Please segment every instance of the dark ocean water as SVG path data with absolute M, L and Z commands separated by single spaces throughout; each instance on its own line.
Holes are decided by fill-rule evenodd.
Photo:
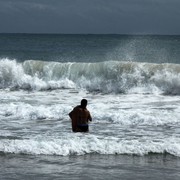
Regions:
M 2 163 L 0 164 L 1 171 L 0 175 L 2 180 L 3 179 L 53 179 L 57 180 L 62 179 L 76 179 L 74 180 L 95 179 L 105 180 L 112 179 L 132 179 L 143 180 L 148 179 L 152 180 L 156 179 L 161 180 L 179 180 L 180 176 L 179 170 L 180 166 L 180 163 L 178 158 L 167 155 L 167 156 L 156 155 L 144 156 L 133 156 L 121 155 L 117 156 L 111 155 L 95 155 L 73 156 L 62 157 L 60 156 L 48 156 L 16 155 L 12 155 L 1 156 L 0 159 Z
M 179 56 L 180 58 L 180 36 L 167 36 L 153 35 L 146 36 L 118 35 L 73 35 L 39 34 L 0 34 L 0 58 L 4 58 L 15 59 L 19 62 L 27 60 L 40 60 L 45 61 L 68 62 L 90 62 L 115 61 L 136 61 L 140 62 L 161 63 L 180 63 Z
M 0 157 L 1 162 L 0 171 L 0 179 L 131 179 L 166 179 L 175 180 L 180 178 L 180 72 L 180 36 L 141 36 L 119 35 L 80 35 L 36 34 L 0 34 Z M 94 120 L 90 125 L 90 134 L 72 133 L 71 124 L 68 114 L 83 98 L 88 99 L 88 107 Z

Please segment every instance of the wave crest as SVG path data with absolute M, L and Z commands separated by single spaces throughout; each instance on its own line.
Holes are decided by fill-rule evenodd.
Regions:
M 50 62 L 30 60 L 26 61 L 22 63 L 18 63 L 14 60 L 4 59 L 0 59 L 0 88 L 22 89 L 35 90 L 43 90 L 67 88 L 85 89 L 92 92 L 109 93 L 153 93 L 176 94 L 180 94 L 180 65 L 176 64 L 158 64 L 150 63 L 128 62 L 110 61 L 94 63 L 75 63 L 70 62 L 68 63 Z

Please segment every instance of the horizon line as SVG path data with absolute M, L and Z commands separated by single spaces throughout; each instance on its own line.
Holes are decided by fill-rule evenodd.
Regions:
M 133 34 L 126 33 L 128 34 L 124 33 L 48 33 L 32 32 L 0 32 L 0 34 L 20 34 L 35 35 L 115 35 L 130 36 L 179 36 L 180 34 L 162 34 L 156 33 L 158 34 L 148 33 L 131 33 Z

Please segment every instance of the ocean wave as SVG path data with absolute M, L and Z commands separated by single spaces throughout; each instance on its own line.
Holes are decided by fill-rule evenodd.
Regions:
M 115 124 L 122 127 L 143 126 L 163 126 L 172 127 L 180 125 L 179 113 L 180 109 L 173 109 L 172 104 L 164 105 L 164 109 L 159 108 L 155 109 L 146 107 L 134 110 L 133 108 L 128 109 L 124 108 L 116 109 L 112 108 L 109 104 L 107 107 L 107 102 L 103 107 L 103 103 L 99 103 L 96 105 L 91 105 L 90 109 L 93 113 L 93 119 L 95 119 L 96 124 L 92 124 L 92 126 L 101 126 L 101 124 Z M 24 103 L 20 103 L 14 102 L 16 103 L 4 104 L 0 104 L 0 119 L 9 119 L 7 118 L 13 119 L 13 121 L 17 120 L 17 125 L 19 119 L 26 122 L 31 124 L 35 120 L 45 120 L 42 122 L 46 123 L 46 120 L 67 121 L 68 114 L 72 109 L 72 107 L 68 105 L 64 106 L 64 104 L 59 103 L 52 105 L 41 105 L 37 103 L 32 105 Z M 170 106 L 173 113 L 170 113 L 169 110 Z M 118 106 L 117 104 L 113 104 L 114 107 Z M 1 136 L 1 131 L 0 134 Z
M 138 140 L 127 140 L 115 138 L 106 138 L 100 139 L 99 137 L 92 135 L 86 135 L 85 137 L 80 135 L 68 135 L 68 133 L 66 137 L 62 137 L 58 139 L 54 139 L 48 140 L 48 138 L 44 139 L 26 139 L 22 140 L 18 139 L 11 139 L 7 140 L 3 139 L 0 142 L 0 153 L 13 153 L 17 154 L 21 153 L 25 154 L 46 155 L 59 155 L 63 156 L 76 155 L 92 154 L 97 153 L 95 154 L 115 155 L 120 154 L 137 155 L 141 155 L 139 156 L 155 153 L 161 154 L 168 153 L 172 155 L 180 157 L 180 149 L 179 140 L 171 138 L 159 142 L 150 140 L 146 140 L 142 141 Z
M 110 93 L 154 93 L 171 94 L 173 95 L 180 94 L 180 64 L 159 64 L 151 63 L 108 61 L 104 62 L 90 63 L 83 63 L 71 62 L 67 63 L 51 62 L 28 60 L 22 63 L 18 63 L 14 60 L 6 59 L 0 59 L 0 89 L 7 88 L 14 90 L 22 89 L 27 90 L 50 90 L 66 88 L 79 89 L 84 89 L 91 92 Z

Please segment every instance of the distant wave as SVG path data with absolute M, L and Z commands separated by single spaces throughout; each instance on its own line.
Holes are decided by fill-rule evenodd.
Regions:
M 66 88 L 80 89 L 84 89 L 91 92 L 108 93 L 157 93 L 170 94 L 175 95 L 180 94 L 180 64 L 160 64 L 150 63 L 109 61 L 93 63 L 83 63 L 71 62 L 65 63 L 53 62 L 49 62 L 33 60 L 28 60 L 22 63 L 18 63 L 14 60 L 6 59 L 0 59 L 0 89 L 8 88 L 11 90 L 16 90 L 20 89 L 29 90 L 50 90 Z

